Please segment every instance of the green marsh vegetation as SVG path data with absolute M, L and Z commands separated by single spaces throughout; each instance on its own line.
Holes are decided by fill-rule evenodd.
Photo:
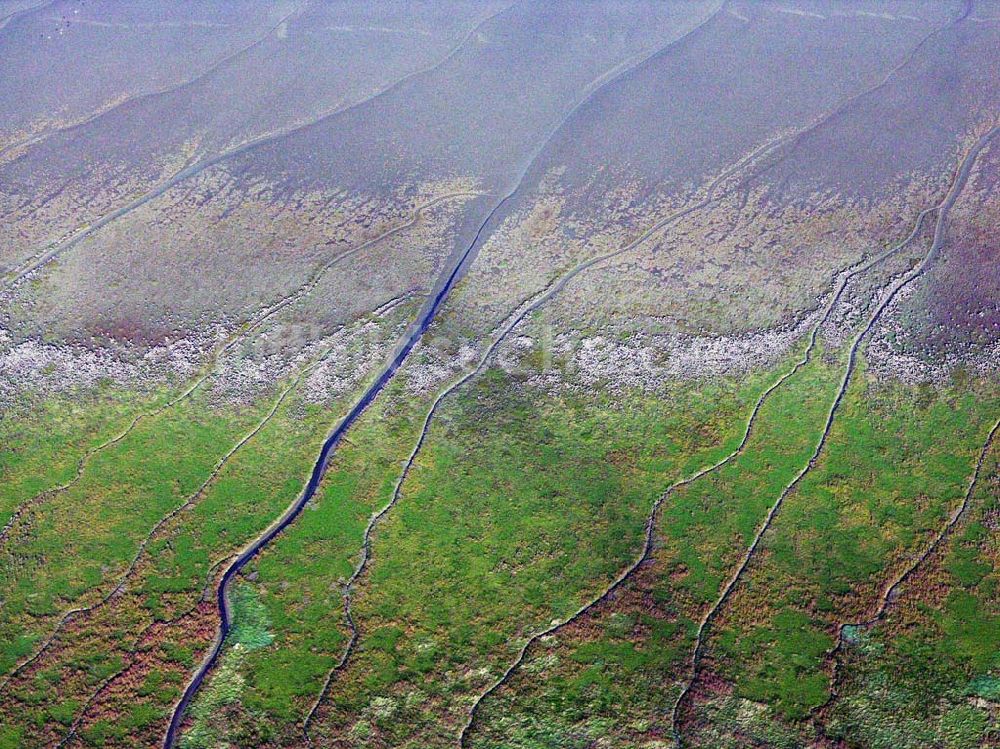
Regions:
M 675 382 L 657 393 L 535 392 L 529 378 L 491 367 L 443 403 L 396 505 L 374 532 L 371 564 L 354 589 L 352 611 L 361 639 L 316 715 L 313 737 L 353 745 L 432 746 L 453 744 L 473 701 L 502 674 L 530 635 L 566 618 L 607 586 L 640 550 L 649 507 L 669 484 L 727 456 L 739 444 L 754 401 L 802 353 L 748 379 Z M 877 381 L 861 365 L 853 378 L 820 460 L 786 501 L 754 559 L 711 627 L 685 734 L 689 745 L 737 747 L 747 739 L 792 748 L 815 737 L 809 718 L 829 698 L 836 624 L 862 618 L 886 581 L 944 523 L 964 488 L 999 395 L 991 384 L 960 377 L 948 388 Z M 584 747 L 597 740 L 635 747 L 670 733 L 669 710 L 689 671 L 698 623 L 718 598 L 775 499 L 811 457 L 844 370 L 845 352 L 819 345 L 810 360 L 766 399 L 744 449 L 722 467 L 670 493 L 658 514 L 653 556 L 620 591 L 580 620 L 535 645 L 509 684 L 485 701 L 470 738 L 479 747 Z M 313 404 L 293 392 L 192 503 L 154 533 L 120 594 L 69 621 L 37 662 L 11 682 L 8 699 L 27 720 L 0 726 L 0 745 L 42 744 L 72 733 L 87 745 L 153 742 L 215 631 L 214 583 L 230 556 L 277 517 L 301 489 L 319 445 L 353 392 L 334 403 Z M 300 741 L 301 721 L 349 642 L 342 589 L 358 561 L 366 523 L 390 498 L 434 395 L 411 393 L 400 378 L 368 410 L 334 455 L 320 492 L 298 521 L 245 570 L 233 593 L 234 627 L 220 663 L 191 709 L 185 747 Z M 193 496 L 223 455 L 274 408 L 277 389 L 242 407 L 221 407 L 201 394 L 137 426 L 124 440 L 93 456 L 79 482 L 32 509 L 14 526 L 19 544 L 3 547 L 14 607 L 3 611 L 7 671 L 37 649 L 67 608 L 99 602 L 121 576 L 149 528 Z M 991 648 L 997 638 L 988 521 L 964 532 L 939 567 L 950 576 L 945 595 L 919 611 L 926 640 L 877 629 L 848 633 L 842 693 L 820 717 L 830 736 L 890 747 L 900 728 L 875 736 L 870 718 L 895 669 L 910 674 L 884 710 L 910 716 L 913 736 L 963 749 L 990 729 L 988 703 L 1000 688 Z M 104 439 L 99 429 L 124 420 L 110 398 L 90 413 L 70 412 L 65 433 L 39 434 L 3 470 L 25 479 L 83 423 L 95 426 L 72 444 L 77 454 Z M 955 645 L 941 674 L 924 651 L 943 636 Z M 71 548 L 59 543 L 77 523 L 86 526 Z M 926 707 L 931 693 L 936 718 L 917 720 Z
M 839 370 L 816 352 L 810 362 L 778 387 L 763 404 L 743 452 L 719 469 L 671 493 L 661 509 L 652 559 L 612 599 L 535 649 L 511 684 L 486 702 L 472 746 L 584 746 L 599 739 L 629 746 L 669 731 L 669 712 L 687 670 L 700 614 L 712 604 L 776 497 L 812 452 L 839 378 Z M 742 429 L 750 409 L 749 403 L 734 420 Z M 792 368 L 787 362 L 776 368 L 778 374 Z M 735 449 L 738 437 L 721 456 Z M 757 398 L 767 385 L 758 383 Z
M 242 688 L 231 707 L 232 714 L 223 736 L 232 742 L 248 735 L 271 735 L 282 726 L 294 730 L 322 686 L 324 678 L 337 661 L 349 637 L 343 615 L 343 585 L 358 562 L 365 527 L 371 515 L 389 500 L 404 460 L 413 446 L 423 415 L 417 406 L 404 407 L 397 383 L 385 395 L 390 397 L 374 403 L 334 454 L 316 498 L 290 528 L 243 572 L 245 583 L 265 606 L 275 639 L 274 646 L 236 656 Z M 222 661 L 227 664 L 234 658 L 227 649 Z M 420 404 L 429 407 L 429 396 Z M 214 684 L 218 673 L 209 677 Z
M 823 457 L 782 508 L 756 562 L 724 609 L 710 640 L 696 712 L 684 725 L 690 746 L 739 747 L 752 740 L 772 746 L 802 747 L 816 736 L 805 718 L 830 695 L 829 659 L 836 622 L 850 619 L 872 601 L 879 584 L 942 525 L 963 494 L 988 425 L 985 414 L 996 410 L 999 394 L 987 383 L 963 383 L 943 389 L 875 382 L 862 371 L 852 385 Z M 820 366 L 774 393 L 773 411 L 765 408 L 745 454 L 712 476 L 699 480 L 665 504 L 659 526 L 662 537 L 655 564 L 635 577 L 635 584 L 586 620 L 561 632 L 530 656 L 519 675 L 487 705 L 472 746 L 581 747 L 601 739 L 632 747 L 667 732 L 673 694 L 663 686 L 683 678 L 696 621 L 692 613 L 712 598 L 736 552 L 746 548 L 748 528 L 738 519 L 756 503 L 759 519 L 784 483 L 777 474 L 800 467 L 803 447 L 813 445 L 822 415 L 808 413 L 804 387 L 811 381 L 820 402 L 830 386 Z M 953 576 L 983 585 L 976 602 L 960 591 L 943 597 L 942 611 L 932 618 L 938 631 L 922 633 L 922 649 L 896 641 L 921 655 L 909 668 L 930 669 L 939 640 L 949 640 L 953 673 L 949 680 L 936 679 L 938 695 L 951 693 L 955 712 L 937 711 L 914 736 L 932 737 L 944 746 L 966 746 L 954 736 L 985 736 L 984 711 L 967 715 L 969 700 L 988 692 L 996 670 L 995 582 L 985 573 L 982 523 L 957 537 L 966 540 L 944 558 Z M 896 732 L 909 730 L 901 723 L 891 729 L 893 707 L 887 705 L 881 723 L 890 734 L 881 744 L 857 732 L 873 723 L 870 704 L 854 705 L 853 727 L 837 706 L 831 729 L 866 746 L 926 746 L 932 743 L 891 743 Z M 877 661 L 883 680 L 890 680 L 898 664 Z M 711 520 L 714 506 L 728 507 L 727 517 Z M 913 700 L 908 714 L 917 716 L 927 706 Z M 996 474 L 991 505 L 996 514 Z M 912 674 L 911 690 L 923 677 Z M 969 534 L 979 540 L 973 552 Z
M 746 381 L 679 384 L 658 396 L 632 394 L 621 400 L 598 394 L 569 393 L 541 401 L 500 369 L 489 369 L 443 404 L 394 509 L 375 530 L 371 564 L 355 590 L 352 611 L 362 637 L 345 670 L 337 674 L 312 731 L 319 742 L 331 731 L 361 745 L 377 737 L 394 745 L 451 744 L 471 699 L 505 668 L 525 638 L 557 617 L 567 616 L 610 581 L 639 551 L 648 508 L 667 483 L 731 451 L 742 436 L 742 425 L 765 376 Z M 246 661 L 245 721 L 263 721 L 262 733 L 290 719 L 302 718 L 348 641 L 340 592 L 358 559 L 363 531 L 370 515 L 388 502 L 405 459 L 415 443 L 430 401 L 408 408 L 389 391 L 383 405 L 373 406 L 335 455 L 316 504 L 261 557 L 253 573 L 270 610 L 279 647 L 255 651 Z
M 127 438 L 92 456 L 80 480 L 63 492 L 42 497 L 11 529 L 0 550 L 0 564 L 5 600 L 0 625 L 4 642 L 38 639 L 60 613 L 71 605 L 89 601 L 100 595 L 100 587 L 126 568 L 142 538 L 156 521 L 197 489 L 227 445 L 250 426 L 254 413 L 222 414 L 195 399 L 178 405 L 171 415 L 142 422 Z M 15 660 L 5 647 L 0 669 L 8 672 Z
M 996 707 L 1000 699 L 1000 659 L 996 645 L 1000 640 L 1000 495 L 1000 450 L 994 441 L 967 509 L 946 539 L 905 584 L 881 621 L 859 633 L 841 652 L 839 695 L 826 712 L 830 736 L 879 749 L 891 747 L 941 746 L 956 749 L 990 746 L 999 732 Z
M 216 619 L 213 606 L 201 601 L 228 557 L 258 535 L 300 491 L 330 424 L 354 395 L 353 390 L 322 402 L 307 400 L 294 375 L 248 403 L 218 402 L 200 389 L 173 407 L 140 422 L 127 437 L 92 456 L 78 483 L 44 501 L 14 529 L 19 534 L 3 547 L 2 571 L 9 584 L 2 619 L 6 674 L 34 653 L 42 654 L 7 685 L 7 703 L 17 705 L 18 731 L 32 725 L 31 741 L 40 744 L 61 736 L 87 710 L 84 721 L 73 729 L 82 737 L 98 732 L 120 741 L 157 742 L 156 734 L 213 633 Z M 103 712 L 140 711 L 134 721 L 104 724 Z M 66 611 L 85 608 L 57 627 Z M 86 702 L 97 694 L 101 702 L 91 709 Z M 218 462 L 232 452 L 219 470 Z M 122 588 L 108 598 L 119 582 Z
M 18 507 L 40 494 L 72 480 L 76 473 L 78 463 L 87 453 L 121 433 L 136 415 L 153 409 L 169 398 L 167 393 L 144 395 L 128 393 L 106 385 L 85 396 L 71 395 L 53 395 L 24 401 L 11 407 L 0 421 L 0 443 L 5 447 L 0 453 L 0 526 L 5 525 Z
M 853 381 L 819 462 L 789 497 L 765 539 L 758 561 L 749 569 L 712 641 L 713 659 L 721 675 L 735 684 L 738 695 L 772 705 L 787 718 L 802 719 L 826 701 L 829 691 L 831 634 L 839 623 L 864 620 L 878 605 L 881 593 L 930 542 L 962 500 L 988 429 L 988 415 L 1000 409 L 1000 392 L 988 382 L 938 389 L 874 381 L 861 370 Z

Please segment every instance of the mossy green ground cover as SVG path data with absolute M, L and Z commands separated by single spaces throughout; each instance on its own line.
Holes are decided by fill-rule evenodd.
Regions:
M 362 637 L 346 669 L 338 675 L 312 729 L 317 742 L 411 747 L 453 744 L 473 699 L 501 674 L 528 636 L 570 613 L 603 588 L 638 553 L 648 507 L 666 486 L 733 451 L 757 395 L 791 364 L 748 380 L 679 384 L 657 395 L 539 394 L 521 380 L 493 368 L 444 402 L 396 506 L 375 532 L 372 564 L 355 589 L 353 612 Z M 876 382 L 861 368 L 854 377 L 820 460 L 787 500 L 746 575 L 710 629 L 702 685 L 685 726 L 691 746 L 801 746 L 816 735 L 807 718 L 830 694 L 830 651 L 837 622 L 863 618 L 882 587 L 942 524 L 960 499 L 1000 396 L 993 385 L 963 377 L 945 389 Z M 812 453 L 843 368 L 842 354 L 817 352 L 810 363 L 776 390 L 761 409 L 745 451 L 724 467 L 670 494 L 661 510 L 653 560 L 611 601 L 534 648 L 510 684 L 485 702 L 471 740 L 476 747 L 587 747 L 596 741 L 637 747 L 668 734 L 670 706 L 687 671 L 699 618 L 713 604 L 772 503 Z M 76 728 L 80 742 L 91 746 L 151 745 L 213 632 L 214 604 L 198 604 L 220 562 L 264 529 L 301 489 L 321 441 L 343 404 L 307 405 L 294 393 L 196 501 L 155 535 L 123 594 L 70 624 L 34 668 L 10 684 L 0 725 L 0 746 L 43 746 L 66 734 L 100 684 L 113 679 L 100 709 Z M 341 591 L 357 560 L 370 514 L 388 502 L 433 396 L 410 394 L 396 381 L 339 447 L 315 502 L 248 570 L 233 591 L 234 628 L 221 663 L 192 707 L 186 747 L 299 742 L 301 720 L 348 642 Z M 931 577 L 903 593 L 913 599 L 876 628 L 847 632 L 842 695 L 821 718 L 828 734 L 864 746 L 941 746 L 972 749 L 991 728 L 989 705 L 1000 692 L 1000 613 L 997 609 L 996 472 L 992 459 L 972 513 L 934 563 Z M 32 651 L 63 610 L 106 594 L 156 520 L 191 496 L 224 453 L 269 411 L 276 390 L 241 408 L 219 408 L 198 397 L 144 423 L 120 444 L 94 456 L 79 484 L 28 513 L 4 548 L 6 669 Z M 20 477 L 61 449 L 76 456 L 123 420 L 114 398 L 71 413 L 64 429 L 37 435 L 3 470 Z M 152 624 L 156 637 L 136 647 L 136 638 Z M 31 424 L 7 425 L 11 434 L 31 435 Z
M 949 389 L 874 383 L 861 372 L 849 392 L 823 458 L 783 508 L 748 579 L 727 604 L 710 640 L 709 661 L 734 688 L 703 701 L 687 729 L 691 746 L 736 747 L 759 741 L 769 746 L 806 746 L 815 736 L 810 726 L 795 723 L 829 696 L 829 671 L 824 665 L 838 615 L 848 619 L 899 564 L 944 523 L 964 492 L 992 414 L 998 407 L 996 388 L 964 380 Z M 474 746 L 581 747 L 602 739 L 618 746 L 640 746 L 669 732 L 668 718 L 674 695 L 665 685 L 676 683 L 686 671 L 695 619 L 689 614 L 713 600 L 726 573 L 735 566 L 734 551 L 745 549 L 754 526 L 742 520 L 756 510 L 758 521 L 814 445 L 823 416 L 808 409 L 832 397 L 836 369 L 818 363 L 786 383 L 765 407 L 745 454 L 709 478 L 701 479 L 666 504 L 659 527 L 663 536 L 655 571 L 640 572 L 633 587 L 594 616 L 538 647 L 511 685 L 487 703 Z M 933 659 L 933 643 L 964 632 L 966 641 L 948 648 L 964 652 L 966 673 L 951 684 L 991 684 L 985 662 L 994 659 L 1000 636 L 980 603 L 954 595 L 944 598 L 947 624 L 925 642 L 924 659 Z M 952 551 L 946 563 L 956 578 L 975 582 L 986 575 L 980 549 Z M 956 713 L 950 718 L 954 735 L 972 733 L 972 723 Z M 937 717 L 927 718 L 928 735 L 945 742 Z M 763 580 L 761 569 L 783 571 Z
M 352 667 L 333 695 L 330 725 L 336 732 L 379 733 L 391 744 L 451 743 L 470 698 L 496 678 L 511 659 L 525 636 L 572 612 L 630 561 L 640 547 L 643 522 L 654 497 L 694 452 L 720 446 L 738 425 L 699 444 L 683 444 L 687 436 L 699 434 L 696 410 L 665 411 L 662 404 L 648 403 L 624 414 L 570 401 L 541 412 L 514 391 L 504 394 L 505 407 L 489 414 L 499 384 L 486 379 L 462 401 L 453 424 L 442 428 L 444 438 L 431 442 L 399 511 L 385 526 L 368 586 L 358 601 L 358 616 L 369 633 Z M 391 701 L 378 710 L 371 709 L 377 696 Z
M 49 721 L 57 711 L 78 708 L 104 678 L 123 669 L 133 659 L 130 652 L 135 636 L 153 621 L 169 621 L 196 604 L 211 576 L 210 570 L 266 527 L 299 492 L 331 419 L 326 407 L 304 404 L 295 397 L 288 399 L 256 437 L 232 457 L 217 478 L 191 507 L 178 515 L 152 539 L 124 594 L 67 628 L 43 662 L 45 670 L 59 678 L 18 683 L 12 691 L 22 703 L 22 720 L 34 714 Z M 206 644 L 201 637 L 191 638 L 182 626 L 171 628 L 157 648 L 166 666 L 160 678 L 155 669 L 145 678 L 162 681 L 161 687 L 138 696 L 138 702 L 148 706 L 148 719 L 138 726 L 114 725 L 103 731 L 111 738 L 122 739 L 134 730 L 160 726 L 183 684 L 174 670 L 189 671 L 198 659 L 196 653 Z M 149 531 L 158 519 L 189 497 L 211 471 L 215 463 L 254 423 L 242 422 L 239 430 L 211 431 L 211 438 L 199 439 L 194 413 L 177 413 L 176 430 L 169 439 L 182 447 L 165 450 L 175 461 L 184 449 L 201 452 L 191 479 L 162 506 L 159 517 L 129 517 L 134 527 Z M 246 413 L 259 421 L 273 399 L 273 394 Z M 117 577 L 109 572 L 104 575 L 100 591 L 105 593 Z M 215 412 L 207 410 L 217 427 L 228 423 Z M 30 619 L 39 632 L 48 632 L 37 617 Z M 77 567 L 86 565 L 87 556 L 72 560 Z M 161 475 L 177 477 L 177 472 L 159 468 Z M 51 629 L 51 616 L 43 621 Z
M 11 682 L 4 696 L 3 730 L 17 733 L 24 746 L 45 746 L 65 733 L 99 685 L 112 678 L 98 711 L 79 726 L 78 735 L 89 742 L 132 745 L 156 744 L 161 726 L 215 627 L 214 610 L 197 604 L 227 558 L 257 535 L 298 495 L 325 434 L 356 394 L 353 389 L 321 404 L 302 400 L 301 381 L 294 375 L 242 406 L 215 399 L 202 388 L 173 407 L 142 420 L 125 439 L 91 456 L 80 481 L 64 492 L 47 497 L 21 519 L 0 551 L 5 600 L 0 616 L 5 673 L 38 648 L 67 609 L 98 602 L 115 586 L 152 528 L 188 501 L 190 505 L 156 530 L 121 592 L 93 611 L 73 617 L 34 665 Z M 202 494 L 195 494 L 223 456 L 259 426 L 259 431 L 232 456 Z M 50 443 L 41 439 L 25 452 L 25 461 L 41 462 L 37 454 Z M 413 310 L 403 307 L 378 320 L 392 326 Z M 107 710 L 132 717 L 108 722 L 98 713 Z M 275 412 L 269 416 L 280 394 L 292 387 Z M 137 402 L 125 392 L 118 400 Z
M 993 415 L 1000 410 L 1000 392 L 987 383 L 940 390 L 874 382 L 861 370 L 852 382 L 820 460 L 787 500 L 764 541 L 758 560 L 748 571 L 712 641 L 712 655 L 720 673 L 736 685 L 738 695 L 776 707 L 785 717 L 800 719 L 827 700 L 829 672 L 826 655 L 832 644 L 831 633 L 840 622 L 864 620 L 877 604 L 882 591 L 929 542 L 961 503 Z M 956 572 L 974 579 L 983 564 L 976 554 L 956 561 Z
M 967 511 L 946 541 L 911 580 L 902 587 L 898 598 L 878 625 L 860 631 L 842 654 L 840 697 L 828 711 L 828 734 L 852 743 L 879 749 L 939 746 L 956 749 L 990 746 L 1000 730 L 996 717 L 1000 680 L 1000 595 L 1000 526 L 1000 473 L 997 469 L 1000 452 L 995 444 L 980 476 L 980 482 Z M 966 562 L 972 556 L 977 562 L 971 575 Z
M 126 568 L 144 536 L 157 520 L 195 491 L 212 469 L 213 464 L 252 422 L 256 414 L 252 408 L 232 415 L 216 411 L 195 399 L 179 404 L 167 414 L 142 421 L 127 438 L 92 456 L 82 478 L 64 492 L 43 496 L 14 525 L 0 547 L 0 576 L 4 603 L 0 617 L 0 671 L 7 672 L 27 647 L 41 638 L 64 609 L 100 598 L 109 582 Z
M 69 395 L 54 396 L 14 405 L 0 420 L 0 497 L 0 528 L 7 523 L 18 506 L 43 492 L 63 484 L 75 476 L 78 463 L 88 451 L 121 433 L 129 424 L 136 414 L 150 410 L 169 397 L 166 393 L 141 396 L 105 387 L 84 397 Z
M 243 582 L 265 606 L 275 640 L 271 647 L 235 655 L 228 642 L 222 661 L 226 664 L 209 678 L 213 684 L 224 671 L 238 674 L 242 688 L 224 714 L 215 716 L 216 735 L 235 743 L 260 741 L 280 730 L 293 731 L 319 690 L 325 675 L 336 661 L 348 639 L 342 616 L 342 587 L 360 554 L 364 528 L 371 513 L 389 499 L 394 483 L 419 428 L 416 408 L 393 410 L 392 418 L 385 418 L 381 401 L 373 406 L 334 455 L 317 497 L 285 534 L 245 571 Z
M 450 744 L 469 700 L 505 667 L 523 638 L 557 616 L 566 616 L 604 585 L 639 551 L 645 517 L 654 498 L 671 480 L 733 449 L 762 380 L 681 385 L 657 397 L 634 394 L 623 400 L 576 394 L 542 401 L 499 370 L 489 370 L 443 405 L 396 507 L 376 531 L 372 564 L 355 593 L 354 614 L 362 636 L 347 669 L 338 674 L 313 729 L 319 742 L 331 731 L 361 745 L 377 736 L 393 745 Z M 340 589 L 357 561 L 364 527 L 372 512 L 388 501 L 404 460 L 414 444 L 430 401 L 409 402 L 389 391 L 384 406 L 375 405 L 337 452 L 316 504 L 265 553 L 254 571 L 275 628 L 275 644 L 247 656 L 242 672 L 246 677 L 245 712 L 233 727 L 257 723 L 257 735 L 268 735 L 284 723 L 302 718 L 347 642 Z
M 225 712 L 242 697 L 246 681 L 242 673 L 244 662 L 250 652 L 268 646 L 273 640 L 267 610 L 249 585 L 243 584 L 234 590 L 231 597 L 234 625 L 228 640 L 229 651 L 226 659 L 214 675 L 211 682 L 191 709 L 192 726 L 184 735 L 181 745 L 184 749 L 212 749 L 219 746 L 226 727 Z
M 484 747 L 584 747 L 600 740 L 619 746 L 639 746 L 659 735 L 669 735 L 669 712 L 687 670 L 699 618 L 715 600 L 773 502 L 812 452 L 839 380 L 840 368 L 816 355 L 811 362 L 786 381 L 764 402 L 744 451 L 720 469 L 672 493 L 665 502 L 658 523 L 657 545 L 651 562 L 614 599 L 534 651 L 511 685 L 487 701 L 472 745 Z M 786 362 L 778 371 L 787 371 L 792 365 Z M 749 405 L 740 418 L 746 421 Z

